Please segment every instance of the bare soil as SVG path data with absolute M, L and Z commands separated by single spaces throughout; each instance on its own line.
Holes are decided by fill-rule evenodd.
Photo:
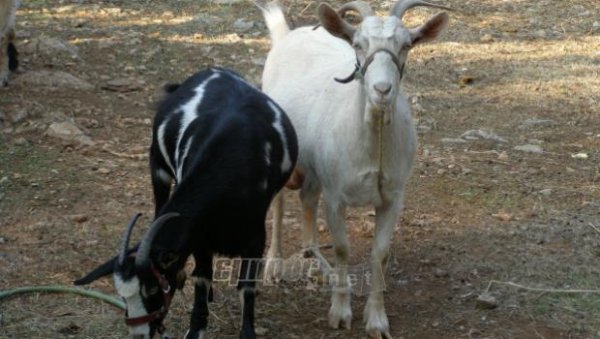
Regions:
M 412 50 L 404 83 L 419 131 L 419 155 L 406 196 L 406 206 L 394 237 L 391 262 L 387 277 L 386 306 L 394 338 L 600 338 L 600 294 L 576 292 L 600 288 L 600 7 L 594 1 L 574 0 L 514 1 L 492 0 L 453 0 L 450 27 L 438 41 Z M 233 68 L 258 85 L 269 42 L 260 14 L 250 1 L 24 0 L 17 19 L 21 66 L 10 87 L 0 89 L 0 289 L 49 284 L 67 285 L 115 254 L 126 222 L 136 212 L 144 213 L 139 225 L 149 225 L 153 207 L 146 152 L 150 143 L 153 112 L 165 84 L 179 81 L 210 64 Z M 96 300 L 62 294 L 33 294 L 0 301 L 0 338 L 127 338 L 122 311 Z M 332 330 L 327 327 L 328 293 L 285 281 L 277 286 L 264 286 L 258 298 L 256 323 L 261 338 L 364 338 L 361 314 L 367 296 L 357 293 L 353 300 L 353 330 Z M 234 287 L 216 283 L 209 327 L 211 338 L 236 338 L 239 327 L 238 297 Z M 347 216 L 353 246 L 352 261 L 358 265 L 368 261 L 374 219 L 371 209 L 355 209 Z M 181 338 L 189 320 L 193 291 L 190 283 L 175 299 L 167 323 L 170 332 Z M 289 257 L 299 250 L 300 212 L 295 193 L 289 191 L 284 250 Z M 315 24 L 316 1 L 284 1 L 293 25 Z M 53 123 L 69 122 L 83 131 L 89 140 L 58 139 L 48 130 Z M 406 25 L 418 25 L 436 11 L 415 8 L 405 19 Z M 46 81 L 59 70 L 74 76 L 92 86 Z M 477 308 L 477 298 L 487 292 L 496 299 L 495 309 Z M 95 282 L 90 288 L 114 295 L 111 278 Z M 382 14 L 388 9 L 389 1 L 370 1 Z M 541 153 L 516 150 L 515 146 L 538 145 Z M 469 130 L 483 131 L 479 137 L 457 139 Z M 538 290 L 530 290 L 491 281 L 510 282 Z M 321 231 L 322 243 L 328 243 L 327 230 Z M 137 227 L 135 237 L 139 239 L 145 227 Z M 51 48 L 39 43 L 58 40 Z

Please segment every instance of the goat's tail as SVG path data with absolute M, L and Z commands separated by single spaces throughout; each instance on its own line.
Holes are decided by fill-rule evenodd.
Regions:
M 288 34 L 290 30 L 288 25 L 285 19 L 283 11 L 278 1 L 274 1 L 269 3 L 265 6 L 259 6 L 263 13 L 267 27 L 268 27 L 273 45 L 280 41 L 284 36 Z
M 163 86 L 163 90 L 167 93 L 169 94 L 174 92 L 182 85 L 174 83 L 170 83 Z

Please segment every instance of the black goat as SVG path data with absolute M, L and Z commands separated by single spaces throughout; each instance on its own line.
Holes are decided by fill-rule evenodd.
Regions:
M 8 85 L 9 73 L 16 70 L 18 66 L 17 51 L 14 43 L 15 39 L 15 24 L 16 10 L 18 6 L 18 0 L 0 0 L 0 87 Z
M 152 144 L 150 150 L 150 165 L 156 208 L 156 218 L 138 246 L 128 250 L 129 237 L 136 218 L 132 220 L 127 228 L 119 255 L 74 283 L 87 284 L 107 274 L 114 273 L 115 287 L 127 304 L 127 323 L 134 338 L 151 338 L 156 332 L 163 333 L 162 322 L 167 312 L 175 287 L 182 288 L 185 277 L 183 270 L 189 256 L 193 254 L 196 265 L 192 275 L 196 277 L 195 298 L 190 326 L 184 338 L 203 338 L 206 332 L 208 312 L 207 304 L 213 272 L 212 258 L 216 254 L 242 258 L 238 283 L 242 304 L 242 321 L 241 338 L 255 338 L 254 319 L 255 283 L 259 273 L 260 263 L 265 246 L 265 219 L 271 200 L 287 181 L 295 165 L 298 152 L 296 134 L 288 118 L 274 101 L 245 81 L 240 75 L 226 69 L 212 68 L 195 74 L 180 85 L 171 85 L 165 89 L 170 93 L 161 104 L 154 122 Z M 175 179 L 175 187 L 171 193 L 171 181 Z

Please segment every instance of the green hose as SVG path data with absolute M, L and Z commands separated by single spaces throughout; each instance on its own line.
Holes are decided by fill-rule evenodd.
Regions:
M 81 295 L 81 296 L 95 298 L 108 303 L 118 308 L 125 310 L 126 308 L 125 303 L 116 298 L 96 291 L 64 286 L 58 285 L 48 285 L 46 286 L 33 286 L 23 287 L 5 290 L 0 290 L 0 300 L 19 294 L 34 293 L 42 292 L 51 293 L 69 293 Z

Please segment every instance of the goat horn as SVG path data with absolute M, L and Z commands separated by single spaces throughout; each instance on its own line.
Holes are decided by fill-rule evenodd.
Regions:
M 338 14 L 343 18 L 347 12 L 353 10 L 358 12 L 361 16 L 363 18 L 374 15 L 374 14 L 369 4 L 368 4 L 363 1 L 357 0 L 358 1 L 353 1 L 345 4 L 338 10 Z
M 141 214 L 142 213 L 137 213 L 139 214 L 134 215 L 132 219 L 130 221 L 127 227 L 123 237 L 123 240 L 121 249 L 119 253 L 118 261 L 118 265 L 121 266 L 124 264 L 127 253 L 129 246 L 130 239 L 133 228 Z
M 164 214 L 159 217 L 150 225 L 149 229 L 142 240 L 137 251 L 136 255 L 135 264 L 138 269 L 144 269 L 149 267 L 150 265 L 149 257 L 152 244 L 153 241 L 163 225 L 170 219 L 179 216 L 179 213 L 173 212 Z
M 394 5 L 390 11 L 390 15 L 396 16 L 401 19 L 407 10 L 413 7 L 419 6 L 423 6 L 448 10 L 452 10 L 451 8 L 446 6 L 429 3 L 424 1 L 416 0 L 398 0 Z

